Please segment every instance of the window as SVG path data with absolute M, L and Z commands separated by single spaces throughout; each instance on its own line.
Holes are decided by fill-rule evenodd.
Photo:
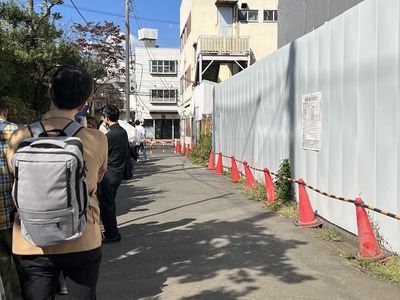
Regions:
M 264 10 L 264 22 L 277 22 L 278 18 L 278 14 L 277 10 Z
M 167 103 L 176 103 L 177 96 L 178 92 L 177 90 L 151 90 L 151 103 L 162 103 L 160 104 Z
M 184 74 L 185 75 L 181 77 L 181 90 L 182 94 L 192 83 L 191 78 L 191 65 L 189 65 Z
M 238 13 L 238 21 L 241 22 L 257 22 L 258 20 L 258 10 L 239 10 Z
M 183 29 L 183 31 L 181 35 L 181 50 L 182 50 L 186 43 L 187 39 L 190 34 L 191 30 L 191 14 L 190 12 L 187 20 Z
M 152 60 L 151 63 L 151 74 L 176 74 L 177 72 L 177 61 L 161 60 Z

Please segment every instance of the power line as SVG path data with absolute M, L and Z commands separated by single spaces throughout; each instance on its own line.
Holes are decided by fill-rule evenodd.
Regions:
M 139 15 L 134 1 L 131 2 L 132 6 L 132 10 L 136 18 L 135 18 L 139 29 L 143 27 L 140 21 Z M 151 50 L 145 42 L 144 44 L 145 48 L 147 53 L 150 60 L 154 60 L 154 55 Z M 160 77 L 160 79 L 165 88 L 169 90 L 168 84 L 167 84 L 165 79 L 162 77 Z
M 61 5 L 66 7 L 73 8 L 77 8 L 82 11 L 86 11 L 100 14 L 114 16 L 120 17 L 124 17 L 124 15 L 122 14 L 107 12 L 104 11 L 87 8 L 81 7 L 75 7 L 71 5 L 65 4 L 63 4 Z M 139 19 L 141 20 L 153 22 L 163 23 L 179 25 L 179 22 L 175 21 L 168 20 L 162 19 L 145 18 L 141 17 L 135 16 L 135 19 Z M 130 19 L 134 19 L 133 17 L 130 17 Z
M 73 6 L 81 17 L 85 22 L 85 23 L 89 23 L 87 21 L 83 16 L 75 4 L 73 0 L 70 0 L 73 5 Z

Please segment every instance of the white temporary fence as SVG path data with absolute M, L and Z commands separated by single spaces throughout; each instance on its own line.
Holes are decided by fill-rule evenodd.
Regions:
M 400 0 L 383 1 L 366 0 L 348 11 L 303 37 L 277 51 L 226 81 L 215 86 L 214 105 L 214 152 L 234 156 L 258 168 L 268 167 L 272 171 L 277 171 L 281 160 L 289 157 L 294 179 L 303 178 L 308 184 L 335 195 L 352 198 L 361 197 L 365 203 L 400 215 L 400 105 L 399 101 L 400 65 L 399 41 L 400 31 Z M 310 191 L 310 199 L 313 207 L 322 217 L 351 232 L 357 233 L 357 228 L 354 205 L 330 199 Z M 379 228 L 379 232 L 392 250 L 400 252 L 400 221 L 380 214 L 370 213 Z M 227 166 L 231 163 L 225 157 L 223 164 Z M 262 174 L 255 174 L 256 179 L 262 180 Z

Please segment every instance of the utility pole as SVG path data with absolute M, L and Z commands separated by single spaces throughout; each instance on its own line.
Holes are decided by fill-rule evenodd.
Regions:
M 125 7 L 125 26 L 126 30 L 125 45 L 125 52 L 126 50 L 125 59 L 126 78 L 125 89 L 126 101 L 125 105 L 126 111 L 126 122 L 129 122 L 130 118 L 130 62 L 129 64 L 130 58 L 130 36 L 129 15 L 129 6 L 130 0 L 126 0 Z
M 32 15 L 33 13 L 33 0 L 27 0 L 27 11 L 29 15 Z

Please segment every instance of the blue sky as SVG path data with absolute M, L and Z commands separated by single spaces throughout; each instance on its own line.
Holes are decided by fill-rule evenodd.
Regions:
M 179 11 L 181 0 L 132 0 L 130 16 L 130 29 L 133 41 L 137 36 L 138 28 L 154 28 L 158 29 L 158 36 L 157 45 L 164 48 L 179 48 Z M 64 0 L 64 4 L 56 7 L 55 11 L 59 11 L 63 17 L 62 22 L 67 31 L 71 26 L 73 22 L 84 24 L 85 20 L 89 22 L 99 22 L 103 23 L 104 21 L 113 22 L 121 27 L 121 31 L 125 32 L 125 0 Z M 34 0 L 35 11 L 39 10 L 38 6 L 42 3 L 42 0 Z M 26 5 L 26 0 L 14 0 L 21 4 Z M 75 4 L 79 11 L 75 9 L 73 3 Z M 7 2 L 3 0 L 0 2 Z
M 181 0 L 133 0 L 130 13 L 130 29 L 133 39 L 137 36 L 138 28 L 154 28 L 158 29 L 158 38 L 157 43 L 160 47 L 167 48 L 179 48 L 179 11 Z M 125 0 L 64 0 L 64 5 L 58 6 L 57 10 L 60 11 L 63 17 L 63 22 L 67 23 L 72 21 L 84 24 L 84 19 L 89 22 L 92 21 L 98 22 L 111 21 L 120 26 L 122 31 L 125 32 Z M 73 7 L 74 2 L 80 13 Z M 36 0 L 38 4 L 42 2 Z

